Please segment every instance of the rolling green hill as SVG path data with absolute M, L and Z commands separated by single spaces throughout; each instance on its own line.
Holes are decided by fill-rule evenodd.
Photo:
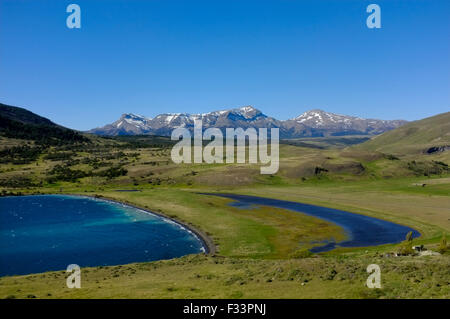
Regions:
M 89 139 L 76 131 L 60 126 L 45 118 L 35 114 L 25 109 L 18 107 L 6 105 L 0 103 L 0 136 L 11 138 L 26 140 L 31 140 L 40 145 L 57 145 L 78 143 L 89 142 Z
M 23 108 L 7 105 L 0 103 L 0 116 L 7 119 L 25 124 L 40 125 L 59 126 L 48 119 L 31 112 Z
M 442 151 L 446 149 L 450 148 L 450 112 L 449 112 L 409 123 L 401 127 L 372 138 L 371 140 L 357 146 L 354 148 L 370 151 L 377 151 L 399 155 L 407 154 L 428 153 L 433 153 Z

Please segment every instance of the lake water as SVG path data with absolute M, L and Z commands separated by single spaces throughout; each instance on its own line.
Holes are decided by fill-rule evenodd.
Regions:
M 345 230 L 349 238 L 345 241 L 337 243 L 333 241 L 326 242 L 322 245 L 309 249 L 313 252 L 322 252 L 332 250 L 337 246 L 346 247 L 363 247 L 394 243 L 398 243 L 404 240 L 408 232 L 413 231 L 413 238 L 421 236 L 418 231 L 409 227 L 376 218 L 335 209 L 295 202 L 252 196 L 227 194 L 208 193 L 204 195 L 214 195 L 229 198 L 236 201 L 229 204 L 243 209 L 247 209 L 253 205 L 259 205 L 276 207 L 290 210 L 302 213 L 322 219 L 336 224 Z
M 0 276 L 35 273 L 53 270 L 64 270 L 70 264 L 77 264 L 81 267 L 89 266 L 112 265 L 167 259 L 204 251 L 203 243 L 197 236 L 180 225 L 170 220 L 133 207 L 110 201 L 81 196 L 51 195 L 39 195 L 35 196 L 0 197 Z

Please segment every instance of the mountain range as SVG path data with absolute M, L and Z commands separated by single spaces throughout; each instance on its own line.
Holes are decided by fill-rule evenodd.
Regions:
M 268 116 L 252 106 L 243 107 L 200 114 L 176 113 L 164 113 L 152 118 L 130 113 L 123 114 L 118 120 L 113 123 L 87 131 L 94 134 L 110 136 L 123 135 L 138 135 L 147 134 L 165 136 L 169 136 L 174 128 L 184 127 L 193 130 L 195 119 L 202 120 L 203 130 L 212 127 L 221 129 L 242 127 L 243 129 L 250 128 L 280 128 L 280 138 L 314 137 L 322 136 L 365 135 L 376 135 L 404 125 L 408 121 L 400 120 L 389 120 L 367 119 L 356 117 L 336 114 L 317 109 L 309 111 L 289 120 L 279 120 Z
M 371 140 L 354 147 L 359 150 L 386 152 L 392 154 L 441 154 L 450 150 L 450 112 L 437 115 L 417 121 L 409 122 L 399 120 L 395 121 L 370 120 L 324 112 L 320 110 L 309 111 L 295 118 L 285 121 L 280 121 L 269 117 L 252 107 L 244 107 L 236 109 L 219 111 L 203 114 L 161 114 L 153 119 L 126 113 L 117 121 L 112 124 L 105 126 L 106 130 L 98 129 L 92 130 L 101 135 L 132 135 L 143 134 L 167 136 L 171 134 L 171 129 L 179 126 L 192 128 L 194 118 L 202 118 L 205 127 L 265 127 L 278 127 L 284 136 L 293 136 L 332 135 L 350 135 L 354 132 L 359 135 L 366 134 Z M 60 126 L 48 119 L 31 112 L 23 108 L 7 105 L 0 103 L 0 137 L 31 140 L 40 145 L 59 145 L 90 142 L 91 138 L 86 134 Z M 377 134 L 385 131 L 390 131 L 383 134 Z

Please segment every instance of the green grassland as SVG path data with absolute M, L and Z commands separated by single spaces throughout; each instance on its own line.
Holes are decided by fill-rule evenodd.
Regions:
M 81 289 L 67 289 L 66 284 L 66 271 L 51 272 L 24 276 L 0 278 L 0 295 L 4 298 L 450 298 L 450 267 L 449 256 L 413 258 L 409 257 L 385 258 L 375 252 L 363 254 L 342 254 L 338 257 L 315 257 L 285 260 L 259 259 L 241 259 L 195 255 L 164 261 L 82 269 Z M 365 285 L 368 275 L 366 271 L 367 265 L 377 263 L 381 269 L 381 289 L 368 289 Z
M 450 233 L 450 152 L 397 152 L 365 146 L 346 146 L 354 142 L 331 138 L 280 144 L 280 169 L 276 175 L 261 175 L 257 164 L 174 164 L 170 158 L 171 141 L 166 138 L 146 136 L 134 137 L 102 138 L 90 136 L 90 142 L 42 146 L 32 140 L 26 141 L 1 137 L 0 193 L 4 195 L 46 193 L 79 194 L 104 197 L 132 204 L 176 219 L 199 230 L 211 239 L 216 247 L 214 256 L 191 256 L 165 261 L 83 269 L 82 289 L 74 290 L 65 287 L 65 271 L 0 278 L 0 297 L 20 298 L 187 298 L 368 298 L 436 297 L 450 298 L 450 258 L 448 254 L 424 257 L 410 256 L 387 258 L 384 254 L 396 251 L 399 245 L 337 249 L 327 253 L 312 255 L 306 251 L 317 242 L 333 238 L 338 241 L 344 240 L 346 235 L 340 227 L 313 217 L 286 210 L 262 206 L 250 209 L 239 209 L 229 205 L 229 199 L 198 194 L 202 192 L 224 192 L 253 195 L 309 203 L 377 217 L 413 227 L 423 235 L 413 241 L 436 251 L 443 233 Z M 375 290 L 365 288 L 366 267 L 372 263 L 380 264 L 383 275 L 383 289 Z M 126 189 L 140 192 L 117 192 Z

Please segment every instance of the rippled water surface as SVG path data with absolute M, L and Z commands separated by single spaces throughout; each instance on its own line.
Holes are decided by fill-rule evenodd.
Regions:
M 52 195 L 41 195 L 37 196 L 0 197 L 0 275 L 28 274 L 52 270 L 63 270 L 70 264 L 77 264 L 82 267 L 88 266 L 113 265 L 173 258 L 203 251 L 203 243 L 198 237 L 180 225 L 169 220 L 133 207 L 110 201 L 80 196 Z

